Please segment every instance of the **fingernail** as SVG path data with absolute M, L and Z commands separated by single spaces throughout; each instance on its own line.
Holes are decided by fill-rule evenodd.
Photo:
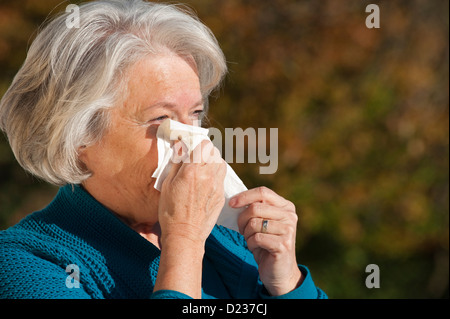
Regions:
M 234 207 L 236 204 L 237 203 L 237 199 L 233 197 L 233 198 L 230 199 L 229 204 L 230 207 Z

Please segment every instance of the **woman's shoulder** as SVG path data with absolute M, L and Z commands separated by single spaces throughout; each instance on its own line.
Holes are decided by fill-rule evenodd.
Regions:
M 34 257 L 41 256 L 47 259 L 51 255 L 57 251 L 61 253 L 64 249 L 63 245 L 51 234 L 50 227 L 46 227 L 33 217 L 33 214 L 25 218 L 17 224 L 8 228 L 7 230 L 0 231 L 0 252 L 3 258 L 0 262 L 0 267 L 5 265 L 6 262 L 13 262 L 12 264 L 18 265 L 26 260 L 30 257 Z
M 30 299 L 35 298 L 42 299 L 65 298 L 91 298 L 83 289 L 71 289 L 76 283 L 71 275 L 76 269 L 70 267 L 74 265 L 70 261 L 72 258 L 60 251 L 62 245 L 56 245 L 37 232 L 35 232 L 17 227 L 14 227 L 0 232 L 0 283 L 0 299 Z
M 29 263 L 32 259 L 35 268 L 51 263 L 65 268 L 69 264 L 73 263 L 82 259 L 80 255 L 79 251 L 87 251 L 89 247 L 80 239 L 50 218 L 46 208 L 42 210 L 34 212 L 6 230 L 0 231 L 0 253 L 3 257 L 0 261 L 0 268 L 4 269 L 17 266 L 27 268 L 31 267 Z
M 41 253 L 46 250 L 46 244 L 47 240 L 46 236 L 34 230 L 23 227 L 23 222 L 20 223 L 0 232 L 0 254 L 2 258 L 0 261 L 0 273 L 6 271 L 11 267 L 16 268 L 27 267 L 26 263 L 32 258 L 43 254 Z
M 51 228 L 56 226 L 55 225 L 47 222 L 45 216 L 45 208 L 44 210 L 33 212 L 25 217 L 16 224 L 4 230 L 0 231 L 0 243 L 2 248 L 17 248 L 26 249 L 27 247 L 40 246 L 45 246 L 46 242 L 51 241 Z
M 46 223 L 33 213 L 15 225 L 0 232 L 0 283 L 0 299 L 7 298 L 90 298 L 83 289 L 69 289 L 73 283 L 71 275 L 77 269 L 87 274 L 83 258 L 70 246 L 77 244 L 62 232 L 64 231 Z
M 23 250 L 24 249 L 38 242 L 42 241 L 44 235 L 39 231 L 40 229 L 39 225 L 34 221 L 32 216 L 34 213 L 26 217 L 16 224 L 9 227 L 9 228 L 0 231 L 0 249 L 4 250 L 5 249 L 19 248 Z

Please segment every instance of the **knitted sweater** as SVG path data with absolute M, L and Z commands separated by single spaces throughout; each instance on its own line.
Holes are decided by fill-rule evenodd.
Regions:
M 126 225 L 82 188 L 77 185 L 68 185 L 61 188 L 52 202 L 45 208 L 26 217 L 16 225 L 0 232 L 0 298 L 127 298 L 139 299 L 150 298 L 189 298 L 180 292 L 166 290 L 153 293 L 159 265 L 160 250 Z M 258 277 L 257 265 L 243 238 L 239 233 L 216 225 L 206 242 L 202 274 L 202 298 L 270 298 Z M 307 268 L 303 266 L 299 266 L 305 277 L 304 281 L 298 289 L 277 298 L 326 298 L 326 294 L 316 287 Z

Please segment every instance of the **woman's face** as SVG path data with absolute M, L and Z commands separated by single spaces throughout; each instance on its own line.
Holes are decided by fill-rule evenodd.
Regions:
M 144 59 L 137 63 L 130 69 L 127 95 L 122 103 L 111 110 L 111 125 L 100 142 L 81 151 L 80 158 L 93 174 L 82 185 L 99 201 L 132 225 L 144 223 L 155 223 L 157 219 L 159 192 L 153 187 L 155 179 L 151 177 L 157 166 L 158 160 L 156 133 L 158 125 L 165 119 L 169 118 L 190 125 L 198 125 L 203 111 L 203 101 L 198 77 L 195 66 L 179 56 L 170 54 Z

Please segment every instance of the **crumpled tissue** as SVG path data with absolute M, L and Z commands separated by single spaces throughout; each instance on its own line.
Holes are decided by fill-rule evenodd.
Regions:
M 161 191 L 162 184 L 169 172 L 172 165 L 172 159 L 174 152 L 173 146 L 175 141 L 181 140 L 185 145 L 189 154 L 204 140 L 210 140 L 208 134 L 209 130 L 201 127 L 188 125 L 168 119 L 159 126 L 157 133 L 158 166 L 152 176 L 156 181 L 154 187 L 159 191 Z M 233 230 L 238 231 L 237 218 L 244 208 L 231 208 L 228 204 L 229 200 L 235 195 L 247 190 L 247 188 L 231 167 L 228 163 L 227 170 L 224 182 L 224 186 L 225 204 L 216 223 Z

